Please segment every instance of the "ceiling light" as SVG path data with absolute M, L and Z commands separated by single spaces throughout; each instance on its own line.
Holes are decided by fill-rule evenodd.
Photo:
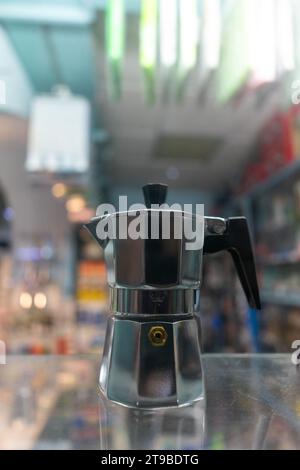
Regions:
M 180 176 L 180 172 L 177 167 L 171 166 L 167 168 L 166 173 L 166 177 L 170 180 L 177 181 Z
M 219 64 L 220 51 L 221 37 L 221 31 L 222 21 L 220 0 L 203 0 L 203 17 L 202 40 L 202 59 L 203 67 L 209 70 L 213 70 L 217 68 Z
M 67 191 L 67 187 L 66 186 L 64 183 L 55 183 L 52 188 L 52 192 L 53 196 L 57 198 L 61 198 L 65 196 Z
M 197 4 L 197 0 L 179 0 L 179 17 L 180 23 L 179 46 L 179 52 L 180 68 L 185 71 L 189 70 L 195 66 L 197 59 L 198 30 L 199 20 Z
M 68 215 L 68 220 L 73 223 L 87 223 L 93 217 L 95 217 L 95 212 L 93 209 L 86 207 L 82 208 L 84 209 L 74 212 L 69 212 Z
M 292 71 L 295 67 L 295 55 L 294 34 L 293 15 L 291 2 L 288 0 L 277 0 L 276 20 L 277 26 L 277 36 L 278 52 L 281 71 Z
M 34 303 L 35 307 L 39 309 L 43 309 L 46 307 L 47 303 L 47 298 L 45 294 L 41 292 L 39 292 L 35 294 L 34 299 Z
M 80 212 L 85 206 L 85 201 L 83 197 L 79 195 L 75 195 L 71 197 L 70 197 L 66 203 L 66 208 L 68 212 L 73 213 Z
M 21 307 L 21 308 L 26 309 L 30 309 L 32 306 L 32 296 L 27 292 L 22 292 L 19 299 L 19 303 Z
M 254 29 L 252 33 L 248 30 L 249 42 L 252 47 L 252 67 L 254 84 L 267 83 L 276 80 L 277 63 L 276 50 L 277 52 L 275 17 L 275 6 L 273 0 L 251 0 L 254 9 L 252 11 L 252 25 Z
M 160 0 L 160 60 L 162 65 L 166 67 L 171 67 L 176 64 L 177 56 L 177 0 Z

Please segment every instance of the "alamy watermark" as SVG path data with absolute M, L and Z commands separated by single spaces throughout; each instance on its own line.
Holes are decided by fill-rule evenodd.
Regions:
M 166 204 L 152 204 L 150 208 L 142 204 L 134 204 L 128 207 L 127 196 L 119 196 L 119 204 L 118 211 L 112 204 L 102 204 L 98 206 L 96 214 L 98 220 L 96 228 L 96 234 L 99 240 L 103 241 L 107 240 L 116 239 L 124 240 L 129 238 L 133 240 L 142 239 L 150 239 L 155 240 L 162 239 L 166 240 L 171 239 L 184 239 L 186 250 L 202 250 L 204 239 L 204 204 L 198 204 L 194 205 L 192 204 L 174 204 L 170 205 Z M 118 212 L 118 217 L 113 216 Z
M 291 349 L 296 350 L 292 353 L 291 360 L 294 365 L 300 365 L 300 340 L 296 340 L 292 343 L 291 348 Z
M 6 346 L 5 342 L 0 340 L 0 365 L 5 365 L 6 363 Z

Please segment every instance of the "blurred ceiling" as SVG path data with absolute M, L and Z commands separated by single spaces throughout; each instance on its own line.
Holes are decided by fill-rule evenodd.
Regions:
M 92 28 L 95 21 L 95 11 L 83 6 L 81 2 L 75 0 L 69 1 L 39 1 L 12 0 L 8 2 L 1 0 L 0 5 L 0 20 L 5 29 L 28 76 L 36 93 L 49 92 L 57 84 L 66 84 L 75 93 L 83 95 L 92 100 L 95 93 L 95 48 Z
M 122 81 L 122 99 L 114 103 L 110 96 L 108 74 L 104 48 L 104 0 L 0 0 L 0 23 L 5 30 L 29 80 L 34 93 L 50 92 L 55 85 L 64 83 L 75 93 L 83 95 L 92 101 L 96 126 L 108 132 L 110 145 L 103 150 L 103 155 L 110 158 L 110 181 L 116 184 L 139 185 L 151 180 L 168 181 L 171 185 L 206 190 L 220 191 L 234 181 L 247 159 L 256 134 L 262 123 L 278 103 L 276 90 L 260 96 L 249 94 L 235 102 L 223 107 L 216 106 L 213 94 L 213 76 L 200 91 L 197 70 L 188 80 L 183 101 L 176 103 L 169 101 L 164 93 L 162 77 L 158 76 L 156 103 L 150 107 L 145 103 L 144 81 L 138 62 L 138 41 L 139 27 L 138 16 L 139 2 L 134 0 L 127 2 L 127 16 L 126 51 Z

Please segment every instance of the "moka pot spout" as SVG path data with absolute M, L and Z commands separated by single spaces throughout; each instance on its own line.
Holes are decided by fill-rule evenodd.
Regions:
M 102 218 L 100 217 L 94 217 L 90 222 L 85 224 L 84 226 L 89 232 L 101 247 L 101 248 L 105 249 L 106 246 L 109 241 L 109 237 L 107 236 L 106 238 L 100 237 L 98 233 L 97 234 L 97 229 L 99 222 Z

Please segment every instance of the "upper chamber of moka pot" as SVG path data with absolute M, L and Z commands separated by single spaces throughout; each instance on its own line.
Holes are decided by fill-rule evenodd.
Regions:
M 193 306 L 186 312 L 181 303 L 186 303 L 186 296 L 195 295 L 192 291 L 200 287 L 201 280 L 203 247 L 206 221 L 200 210 L 196 213 L 181 210 L 176 206 L 169 206 L 165 204 L 167 189 L 166 185 L 154 184 L 143 187 L 145 202 L 145 207 L 137 211 L 117 212 L 94 218 L 87 226 L 97 241 L 104 249 L 107 271 L 108 284 L 112 288 L 112 306 L 114 299 L 118 295 L 118 312 L 123 313 L 132 313 L 146 314 L 155 307 L 156 313 L 193 313 Z M 131 308 L 125 301 L 129 296 L 128 290 L 141 291 L 149 291 L 148 295 L 144 294 L 142 303 Z M 134 302 L 139 302 L 139 296 L 137 292 Z M 165 291 L 160 300 L 159 291 Z M 170 296 L 175 300 L 170 302 Z M 214 224 L 219 224 L 217 219 Z M 144 301 L 148 298 L 149 302 Z

